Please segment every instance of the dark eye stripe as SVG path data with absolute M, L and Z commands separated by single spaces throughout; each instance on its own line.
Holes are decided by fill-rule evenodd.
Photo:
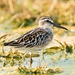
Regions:
M 47 20 L 45 21 L 52 24 L 53 24 L 51 21 Z

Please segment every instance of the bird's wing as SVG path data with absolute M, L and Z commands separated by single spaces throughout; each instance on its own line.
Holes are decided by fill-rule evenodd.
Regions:
M 43 44 L 48 40 L 49 34 L 47 31 L 41 28 L 37 28 L 35 29 L 30 31 L 26 33 L 20 37 L 10 42 L 6 43 L 3 44 L 6 46 L 10 46 L 21 47 L 26 46 L 24 47 L 28 47 L 41 46 L 39 45 Z

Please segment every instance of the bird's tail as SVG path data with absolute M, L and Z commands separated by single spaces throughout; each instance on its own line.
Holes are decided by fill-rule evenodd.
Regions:
M 9 41 L 8 43 L 4 43 L 4 46 L 9 46 L 10 45 Z

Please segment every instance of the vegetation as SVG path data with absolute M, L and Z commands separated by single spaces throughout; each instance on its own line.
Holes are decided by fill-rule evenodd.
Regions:
M 75 9 L 74 11 L 75 7 L 75 0 L 46 0 L 48 1 L 44 0 L 39 1 L 41 0 L 16 0 L 18 1 L 14 0 L 1 0 L 0 3 L 0 15 L 1 13 L 0 18 L 0 23 L 1 23 L 5 22 L 7 25 L 11 23 L 15 23 L 13 24 L 19 26 L 24 23 L 24 26 L 31 25 L 32 25 L 37 22 L 38 18 L 42 16 L 49 15 L 47 16 L 52 16 L 53 19 L 60 24 L 69 25 L 75 25 Z

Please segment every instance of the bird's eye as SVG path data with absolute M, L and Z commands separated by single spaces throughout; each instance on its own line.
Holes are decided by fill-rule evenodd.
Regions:
M 47 20 L 45 21 L 52 24 L 53 24 L 51 21 Z
M 50 21 L 48 20 L 45 21 L 50 23 Z

